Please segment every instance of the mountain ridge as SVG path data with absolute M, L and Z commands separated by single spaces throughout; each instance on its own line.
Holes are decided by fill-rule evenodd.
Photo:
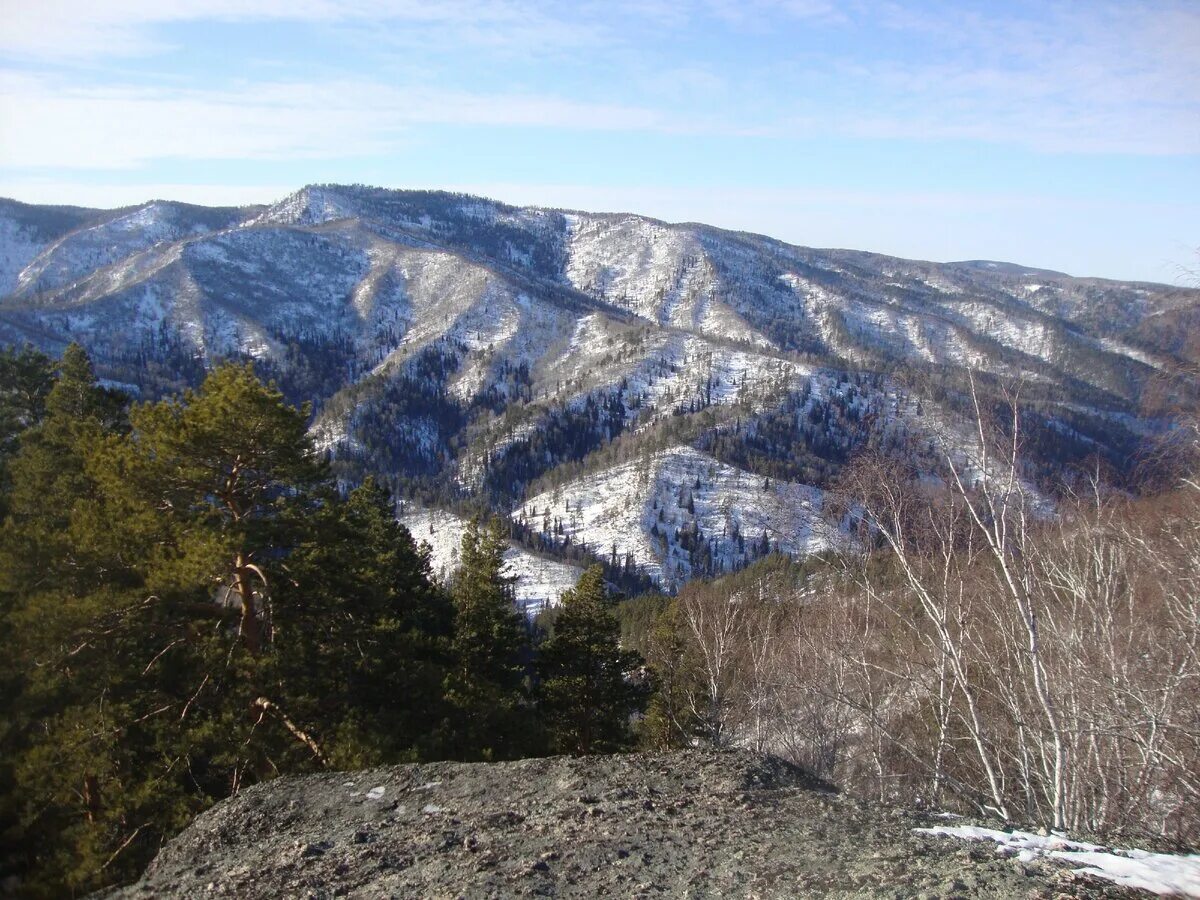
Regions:
M 464 194 L 311 184 L 270 205 L 206 207 L 162 201 L 105 211 L 0 202 L 0 343 L 32 343 L 54 353 L 74 339 L 91 351 L 101 376 L 147 398 L 192 386 L 219 359 L 251 359 L 294 400 L 313 403 L 313 438 L 349 483 L 369 473 L 384 478 L 407 503 L 449 509 L 472 503 L 511 517 L 515 538 L 539 552 L 593 555 L 618 572 L 648 574 L 664 588 L 741 566 L 782 543 L 753 525 L 731 485 L 767 480 L 769 496 L 813 497 L 832 486 L 843 464 L 865 447 L 904 454 L 932 472 L 946 453 L 964 452 L 952 426 L 969 414 L 965 380 L 971 371 L 989 385 L 1022 381 L 1032 483 L 1046 489 L 1091 456 L 1119 472 L 1132 467 L 1144 442 L 1165 424 L 1142 407 L 1145 389 L 1188 361 L 1188 325 L 1200 316 L 1200 291 L 1148 283 L 1084 278 L 987 260 L 933 263 L 858 251 L 798 247 L 761 235 L 626 214 L 517 207 Z M 665 452 L 682 487 L 673 500 L 624 485 L 623 507 L 651 510 L 628 536 L 564 525 L 561 516 L 528 516 L 532 500 L 555 491 L 566 510 L 590 521 L 588 477 Z M 797 506 L 778 520 L 797 522 L 808 516 Z
M 938 261 L 924 258 L 904 257 L 847 247 L 820 247 L 792 244 L 759 232 L 713 226 L 697 220 L 668 220 L 629 210 L 596 211 L 579 208 L 536 205 L 519 206 L 489 197 L 452 191 L 380 187 L 363 185 L 373 190 L 403 193 L 428 193 L 454 197 L 470 197 L 492 205 L 564 214 L 578 214 L 614 218 L 635 217 L 661 226 L 708 228 L 729 234 L 770 239 L 789 246 L 831 253 L 860 253 L 930 265 L 980 268 L 993 267 L 1012 273 L 1040 274 L 1079 280 L 1186 289 L 1169 283 L 1140 279 L 1126 279 L 1104 276 L 1077 275 L 1043 267 L 1032 267 L 1006 260 L 972 259 Z M 0 195 L 0 208 L 19 207 L 32 212 L 77 214 L 98 219 L 107 215 L 133 211 L 155 204 L 169 204 L 200 209 L 252 210 L 262 213 L 276 204 L 254 203 L 239 205 L 212 206 L 162 197 L 149 198 L 140 202 L 113 207 L 80 206 L 71 204 L 38 203 Z M 313 182 L 305 185 L 295 193 L 314 188 L 337 188 L 350 186 L 338 183 Z

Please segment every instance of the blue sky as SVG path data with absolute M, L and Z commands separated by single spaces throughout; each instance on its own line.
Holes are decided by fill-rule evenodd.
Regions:
M 518 203 L 629 211 L 761 232 L 803 245 L 848 247 L 936 260 L 992 257 L 1090 275 L 1174 282 L 1196 265 L 1200 234 L 1200 2 L 867 2 L 863 0 L 606 0 L 554 3 L 531 0 L 0 0 L 0 194 L 28 201 L 114 206 L 160 197 L 207 203 L 264 202 L 307 183 L 328 181 L 467 190 Z

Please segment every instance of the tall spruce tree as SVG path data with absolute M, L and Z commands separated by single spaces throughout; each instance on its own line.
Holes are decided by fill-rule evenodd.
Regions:
M 55 366 L 50 358 L 29 346 L 20 349 L 12 348 L 0 349 L 0 502 L 6 492 L 5 472 L 8 461 L 18 448 L 18 439 L 21 434 L 41 421 L 44 415 L 46 398 L 55 381 Z M 0 505 L 0 519 L 5 512 Z
M 528 695 L 528 663 L 530 654 L 527 624 L 515 607 L 512 579 L 503 573 L 506 536 L 500 521 L 492 519 L 484 526 L 477 517 L 470 522 L 462 539 L 460 565 L 451 582 L 451 594 L 454 605 L 453 671 L 447 681 L 447 693 L 456 709 L 448 750 L 451 755 L 466 758 L 502 759 L 515 757 L 532 751 L 532 720 Z
M 602 566 L 595 565 L 584 572 L 575 588 L 564 592 L 554 620 L 553 634 L 539 649 L 540 707 L 554 750 L 574 754 L 613 752 L 628 748 L 633 743 L 630 717 L 645 708 L 646 688 L 629 677 L 643 663 L 640 654 L 619 647 L 620 628 L 605 582 Z
M 654 689 L 638 731 L 642 747 L 659 751 L 686 747 L 692 745 L 700 726 L 692 699 L 700 677 L 693 651 L 688 645 L 677 599 L 672 599 L 656 618 L 646 643 L 646 659 L 653 678 Z
M 47 561 L 62 557 L 72 510 L 78 499 L 87 497 L 94 491 L 94 481 L 85 470 L 85 459 L 106 433 L 124 428 L 123 395 L 98 386 L 88 354 L 77 343 L 67 346 L 51 388 L 46 394 L 43 408 L 34 395 L 25 401 L 37 421 L 20 435 L 16 454 L 8 466 L 10 483 L 5 504 L 10 514 L 8 545 L 11 550 L 4 573 L 0 573 L 0 591 L 5 581 L 26 586 L 42 583 L 56 573 L 48 569 Z

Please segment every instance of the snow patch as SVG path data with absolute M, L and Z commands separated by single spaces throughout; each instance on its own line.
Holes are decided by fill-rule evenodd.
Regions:
M 799 557 L 843 546 L 845 536 L 824 522 L 821 512 L 824 493 L 815 487 L 765 478 L 728 465 L 691 447 L 680 446 L 585 476 L 528 500 L 513 515 L 552 540 L 568 535 L 573 543 L 585 545 L 598 555 L 623 564 L 627 557 L 666 588 L 678 587 L 692 575 L 689 553 L 681 546 L 680 535 L 696 530 L 725 571 L 731 571 L 754 559 L 766 547 Z
M 512 544 L 505 554 L 505 575 L 515 578 L 514 593 L 517 604 L 530 615 L 557 604 L 563 592 L 574 587 L 582 573 L 580 567 L 541 557 Z M 408 505 L 399 513 L 398 520 L 407 527 L 417 542 L 426 544 L 430 549 L 432 571 L 444 583 L 458 567 L 462 537 L 467 525 L 466 520 L 447 511 Z
M 1154 853 L 1142 850 L 1114 848 L 1072 840 L 1057 832 L 1041 835 L 1016 830 L 1004 831 L 976 826 L 938 826 L 914 829 L 918 833 L 969 840 L 990 840 L 997 844 L 997 852 L 1007 855 L 1016 854 L 1023 863 L 1040 858 L 1060 860 L 1079 867 L 1074 872 L 1105 879 L 1126 887 L 1137 888 L 1161 895 L 1200 897 L 1200 854 L 1181 855 Z

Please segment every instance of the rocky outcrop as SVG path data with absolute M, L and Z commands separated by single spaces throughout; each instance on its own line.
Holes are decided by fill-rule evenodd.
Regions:
M 912 832 L 928 817 L 851 801 L 795 767 L 754 753 L 687 752 L 580 758 L 561 757 L 492 764 L 439 763 L 281 779 L 251 788 L 207 811 L 160 853 L 140 882 L 109 894 L 111 898 L 226 896 L 240 898 L 433 897 L 1012 897 L 1119 896 L 1118 889 L 1073 880 L 1066 869 L 1029 867 L 977 846 L 961 847 Z

